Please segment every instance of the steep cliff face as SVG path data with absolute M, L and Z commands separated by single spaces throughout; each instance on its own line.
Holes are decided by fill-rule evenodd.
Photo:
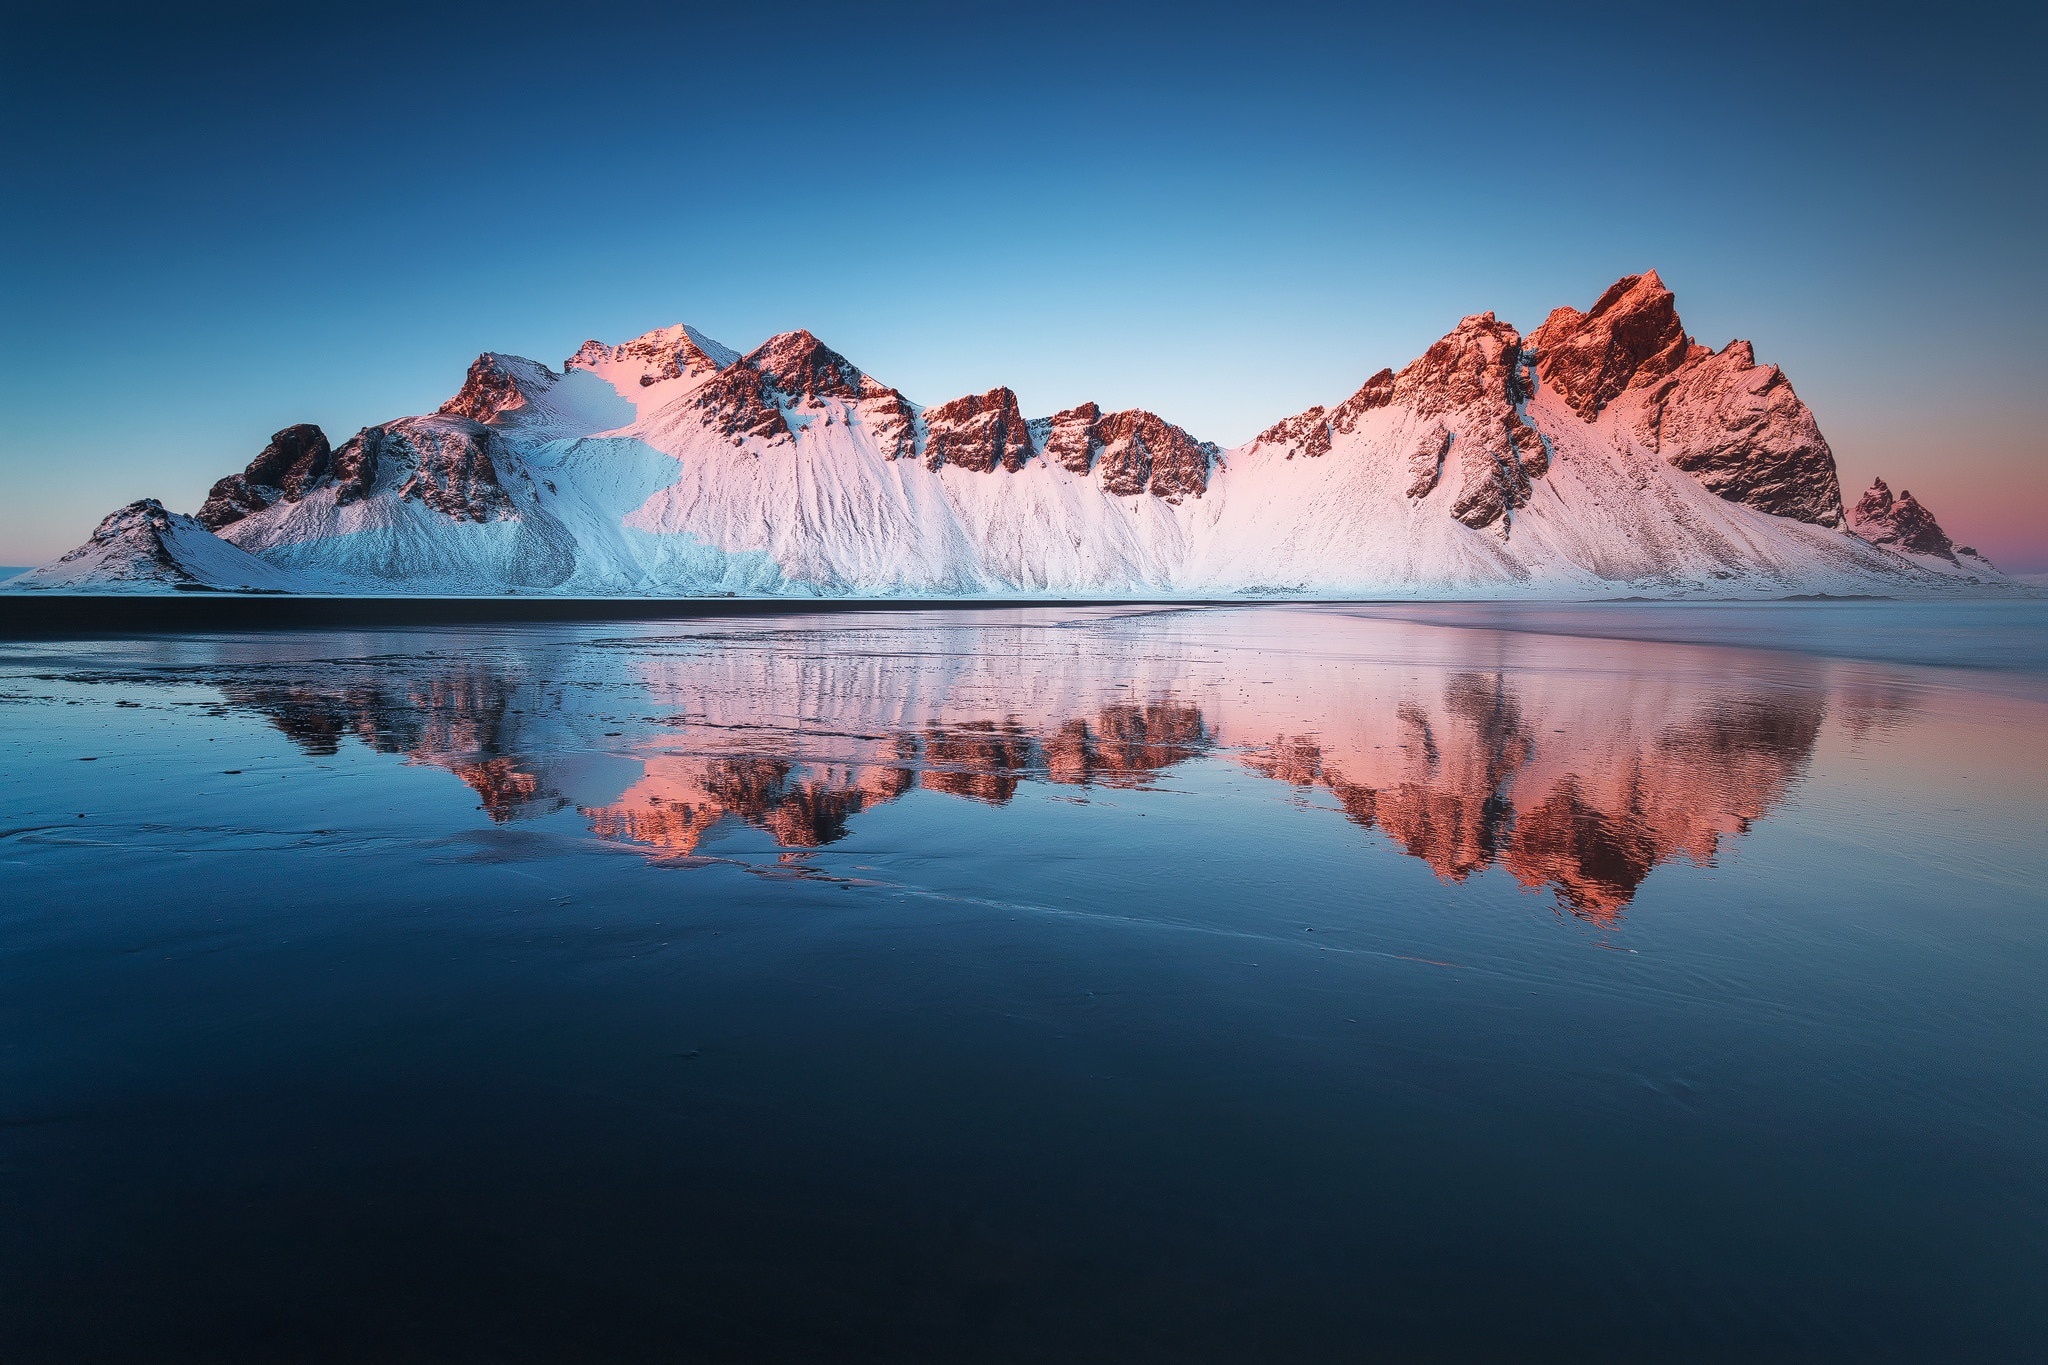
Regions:
M 1042 424 L 1045 456 L 1065 470 L 1082 476 L 1099 470 L 1102 488 L 1111 495 L 1129 497 L 1148 492 L 1176 505 L 1184 497 L 1198 497 L 1206 490 L 1211 465 L 1220 453 L 1214 445 L 1200 441 L 1155 414 L 1138 409 L 1107 413 L 1090 401 L 1057 414 Z
M 924 415 L 926 430 L 924 456 L 926 467 L 935 471 L 947 465 L 985 474 L 1000 468 L 1012 472 L 1020 471 L 1035 453 L 1028 428 L 1013 391 L 1004 386 L 979 395 L 970 395 L 927 409 Z
M 1712 353 L 1686 335 L 1670 292 L 1654 273 L 1622 279 L 1586 311 L 1558 308 L 1530 338 L 1491 312 L 1470 315 L 1401 369 L 1380 368 L 1339 403 L 1309 407 L 1227 451 L 1146 410 L 1081 403 L 1032 421 L 1007 386 L 923 408 L 802 329 L 778 334 L 743 355 L 683 325 L 614 345 L 587 341 L 558 372 L 519 357 L 486 352 L 439 412 L 371 425 L 337 449 L 312 425 L 279 431 L 246 469 L 216 483 L 200 512 L 201 528 L 327 590 L 955 594 L 1675 595 L 1928 590 L 1998 578 L 1983 560 L 1954 549 L 1909 498 L 1860 512 L 1862 536 L 1847 534 L 1832 451 L 1784 375 L 1740 340 Z
M 276 433 L 243 472 L 217 480 L 196 517 L 207 528 L 216 530 L 282 500 L 296 502 L 329 475 L 334 457 L 326 437 L 317 425 L 297 424 Z
M 1840 526 L 1843 517 L 1835 459 L 1810 410 L 1800 401 L 1777 366 L 1756 364 L 1750 342 L 1737 340 L 1719 352 L 1692 360 L 1647 390 L 1634 427 L 1644 444 L 1721 496 L 1775 514 L 1825 526 Z
M 1676 312 L 1675 298 L 1653 271 L 1623 278 L 1605 291 L 1586 314 L 1569 307 L 1556 308 L 1530 338 L 1541 358 L 1540 374 L 1585 421 L 1594 421 L 1608 404 L 1629 388 L 1651 383 L 1706 352 L 1687 336 Z
M 863 374 L 857 406 L 858 418 L 873 435 L 879 451 L 886 459 L 913 458 L 917 452 L 917 413 L 915 407 L 897 390 Z

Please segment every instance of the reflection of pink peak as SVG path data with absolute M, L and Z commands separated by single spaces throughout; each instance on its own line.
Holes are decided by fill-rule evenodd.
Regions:
M 614 802 L 582 809 L 594 832 L 605 838 L 687 855 L 721 822 L 732 818 L 770 833 L 785 848 L 816 848 L 842 837 L 852 816 L 918 788 L 1000 806 L 1012 800 L 1024 780 L 1116 787 L 1146 787 L 1165 768 L 1194 757 L 1209 745 L 1199 710 L 1170 700 L 1105 706 L 1093 717 L 1066 721 L 1044 733 L 1028 729 L 1014 718 L 933 723 L 914 731 L 854 741 L 861 761 L 825 764 L 757 754 L 713 755 L 664 754 L 644 759 L 644 776 Z
M 1294 787 L 1326 789 L 1345 815 L 1454 884 L 1496 867 L 1592 921 L 1613 922 L 1655 867 L 1676 857 L 1703 863 L 1777 804 L 1813 750 L 1826 694 L 1812 686 L 1745 687 L 1694 649 L 1457 633 L 1323 612 L 1116 615 L 1043 626 L 925 629 L 848 616 L 828 630 L 741 631 L 715 643 L 651 641 L 643 652 L 577 655 L 594 688 L 543 681 L 478 660 L 422 659 L 415 668 L 223 687 L 230 703 L 257 709 L 310 753 L 333 753 L 347 737 L 454 772 L 496 821 L 576 806 L 598 836 L 668 855 L 693 853 L 720 824 L 748 825 L 790 851 L 832 844 L 875 807 L 922 792 L 1003 807 L 1034 781 L 1055 787 L 1144 788 L 1175 766 L 1210 754 Z M 636 713 L 660 720 L 660 733 L 619 752 L 593 738 L 609 724 L 577 706 L 618 707 L 622 680 Z M 1863 735 L 1897 712 L 1900 699 L 1859 689 L 1844 694 L 1842 724 Z
M 1250 751 L 1247 761 L 1257 770 L 1302 786 L 1325 785 L 1353 821 L 1381 830 L 1451 883 L 1497 863 L 1527 887 L 1550 886 L 1570 911 L 1595 922 L 1613 923 L 1654 866 L 1676 857 L 1709 864 L 1723 836 L 1744 831 L 1779 801 L 1813 746 L 1823 711 L 1808 697 L 1698 697 L 1672 714 L 1667 696 L 1655 695 L 1639 715 L 1613 709 L 1594 696 L 1591 708 L 1572 706 L 1570 697 L 1538 695 L 1494 675 L 1454 674 L 1440 698 L 1410 695 L 1394 709 L 1395 726 L 1374 728 L 1345 748 L 1285 735 Z
M 719 824 L 733 818 L 769 832 L 784 848 L 813 848 L 841 838 L 851 816 L 872 804 L 894 800 L 911 786 L 912 773 L 901 767 L 796 764 L 777 758 L 743 755 L 710 758 L 668 755 L 646 759 L 645 775 L 612 804 L 582 809 L 593 832 L 602 838 L 648 846 L 665 854 L 688 855 Z

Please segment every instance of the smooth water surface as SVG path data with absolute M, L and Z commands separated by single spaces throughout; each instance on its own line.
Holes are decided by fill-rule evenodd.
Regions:
M 1536 609 L 1307 607 L 919 612 L 675 623 L 234 635 L 0 645 L 0 1201 L 0 1356 L 8 1360 L 693 1360 L 2028 1359 L 2048 1353 L 2048 619 L 2039 608 L 1622 606 Z

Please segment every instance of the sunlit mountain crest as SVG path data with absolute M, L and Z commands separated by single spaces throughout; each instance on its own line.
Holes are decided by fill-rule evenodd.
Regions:
M 177 588 L 391 594 L 1214 597 L 1225 596 L 1776 596 L 1791 593 L 1933 593 L 2009 584 L 1981 555 L 1952 543 L 1917 502 L 1900 512 L 1869 498 L 1845 516 L 1833 452 L 1786 376 L 1741 339 L 1713 352 L 1685 332 L 1670 292 L 1654 272 L 1621 279 L 1585 311 L 1560 307 L 1528 335 L 1489 312 L 1468 317 L 1408 366 L 1371 375 L 1346 397 L 1284 418 L 1227 450 L 1154 413 L 1083 403 L 1032 419 L 1007 386 L 922 406 L 802 330 L 779 334 L 743 355 L 682 324 L 615 345 L 589 340 L 558 369 L 521 357 L 486 352 L 438 412 L 371 425 L 337 445 L 311 424 L 281 430 L 244 470 L 219 480 L 194 518 L 146 501 L 117 511 L 72 554 L 13 582 L 20 590 L 155 591 Z

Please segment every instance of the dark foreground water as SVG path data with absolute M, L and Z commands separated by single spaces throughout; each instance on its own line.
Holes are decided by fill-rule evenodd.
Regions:
M 1277 1361 L 1581 1359 L 2020 1360 L 2048 1356 L 2048 626 L 2041 606 L 1953 608 L 1855 607 L 1087 610 L 195 637 L 0 647 L 0 1359 L 95 1361 Z

